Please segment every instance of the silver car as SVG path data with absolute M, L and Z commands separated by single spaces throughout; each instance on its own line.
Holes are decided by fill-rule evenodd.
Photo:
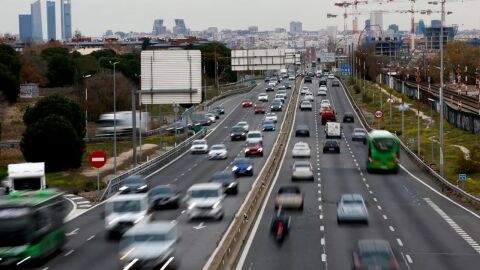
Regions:
M 267 113 L 265 116 L 265 120 L 263 121 L 274 121 L 272 122 L 277 123 L 277 116 L 276 114 L 271 112 L 272 113 Z
M 226 159 L 228 156 L 228 151 L 225 145 L 226 144 L 214 144 L 216 145 L 212 145 L 209 152 L 208 153 L 208 158 L 211 159 Z
M 362 195 L 358 194 L 343 194 L 341 197 L 337 207 L 337 223 L 350 222 L 362 222 L 368 224 L 368 213 L 367 208 Z
M 249 130 L 249 125 L 248 123 L 244 121 L 239 121 L 241 122 L 238 122 L 236 126 L 239 126 L 245 129 L 243 130 L 246 132 L 250 131 Z
M 303 197 L 303 195 L 299 187 L 295 186 L 282 186 L 278 191 L 276 196 L 275 199 L 275 209 L 277 209 L 281 206 L 283 208 L 295 208 L 302 211 L 303 209 L 304 202 Z
M 305 157 L 310 158 L 311 154 L 311 150 L 309 144 L 305 142 L 297 142 L 294 146 L 292 150 L 292 156 L 293 158 L 300 157 Z
M 309 110 L 311 111 L 313 107 L 311 102 L 307 100 L 303 100 L 302 102 L 301 100 L 300 107 L 299 105 L 301 111 L 305 110 Z
M 299 180 L 314 180 L 314 179 L 313 169 L 311 163 L 308 161 L 295 161 L 292 167 L 292 181 Z

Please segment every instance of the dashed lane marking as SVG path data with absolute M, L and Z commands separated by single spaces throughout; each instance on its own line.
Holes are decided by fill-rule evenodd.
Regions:
M 401 239 L 397 238 L 396 240 L 399 246 L 403 247 L 403 241 L 402 243 Z
M 390 231 L 394 232 L 395 230 L 393 226 L 389 226 Z

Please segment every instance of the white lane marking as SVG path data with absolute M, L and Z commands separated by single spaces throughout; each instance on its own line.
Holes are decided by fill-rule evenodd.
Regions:
M 16 264 L 18 266 L 31 258 L 31 256 L 29 256 L 20 261 Z
M 372 194 L 373 194 L 373 191 L 369 190 L 369 193 Z
M 393 226 L 389 226 L 390 231 L 394 232 L 395 230 Z
M 77 233 L 79 230 L 79 228 L 78 228 L 74 229 L 74 230 L 70 232 L 65 234 L 67 236 L 71 236 L 77 234 Z
M 325 238 L 321 238 L 321 245 L 325 245 Z
M 85 200 L 85 198 L 81 197 L 72 197 L 74 198 L 69 198 L 74 201 L 81 200 Z
M 319 219 L 322 220 L 323 220 L 323 215 L 321 215 L 323 214 L 319 215 Z
M 396 240 L 399 246 L 403 246 L 403 241 L 402 243 L 401 239 L 397 238 Z
M 66 197 L 76 197 L 76 195 L 72 194 L 66 194 L 62 196 Z
M 369 188 L 369 184 L 366 184 L 367 190 Z
M 87 204 L 91 204 L 91 202 L 87 201 L 83 201 L 81 202 L 77 202 L 78 205 Z
M 164 270 L 167 269 L 167 268 L 172 261 L 173 261 L 174 257 L 172 257 L 174 256 L 170 257 L 167 261 L 160 269 L 160 270 Z
M 400 252 L 402 258 L 404 262 L 404 263 L 408 270 L 410 270 L 410 266 L 407 262 L 406 256 L 405 256 L 403 252 Z
M 383 219 L 386 220 L 389 218 L 385 215 L 382 215 Z
M 408 262 L 408 263 L 412 264 L 413 262 L 410 256 L 411 255 L 406 254 L 405 256 Z
M 93 240 L 92 239 L 96 236 L 94 235 L 90 236 L 88 239 L 87 237 L 87 241 Z
M 377 202 L 377 198 L 375 196 L 373 199 L 374 202 Z
M 321 210 L 322 210 L 322 205 L 319 205 L 318 209 Z
M 377 205 L 378 209 L 381 210 L 382 210 L 382 207 L 379 205 Z
M 442 219 L 448 223 L 450 227 L 456 231 L 458 235 L 470 245 L 476 252 L 480 254 L 480 247 L 478 243 L 474 240 L 453 220 L 438 206 L 429 198 L 423 198 L 432 209 L 439 214 Z
M 321 258 L 322 262 L 326 262 L 327 256 L 324 252 L 321 256 Z
M 70 255 L 75 251 L 73 250 L 71 250 L 65 254 L 64 257 L 66 257 Z
M 320 231 L 324 232 L 322 231 L 324 231 L 324 226 L 320 226 Z

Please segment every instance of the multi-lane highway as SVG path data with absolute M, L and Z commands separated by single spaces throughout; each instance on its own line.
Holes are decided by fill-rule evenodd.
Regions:
M 316 95 L 319 81 L 315 80 L 304 85 L 310 87 L 316 98 L 313 112 L 296 111 L 295 124 L 307 124 L 310 128 L 311 136 L 307 138 L 298 138 L 291 133 L 285 158 L 267 199 L 255 224 L 237 265 L 237 269 L 350 269 L 352 265 L 352 253 L 357 240 L 367 238 L 379 238 L 389 240 L 401 269 L 478 269 L 480 264 L 480 217 L 442 195 L 424 173 L 409 160 L 405 153 L 401 153 L 401 169 L 398 174 L 370 174 L 366 172 L 367 148 L 360 142 L 351 142 L 353 128 L 362 126 L 356 116 L 354 124 L 343 124 L 343 134 L 340 154 L 323 154 L 322 149 L 325 138 L 324 129 L 320 122 L 318 113 L 322 97 Z M 270 233 L 271 218 L 274 214 L 274 198 L 280 186 L 291 184 L 292 146 L 299 141 L 309 142 L 312 150 L 310 161 L 314 167 L 315 181 L 296 182 L 304 194 L 304 211 L 287 211 L 292 218 L 292 227 L 289 235 L 282 246 L 277 245 Z M 343 193 L 360 193 L 366 201 L 369 214 L 369 224 L 337 225 L 336 204 Z M 337 121 L 341 121 L 344 112 L 354 112 L 342 87 L 332 87 L 330 80 L 327 98 L 331 101 L 337 113 Z
M 162 184 L 175 184 L 183 196 L 188 188 L 195 183 L 208 182 L 214 172 L 229 169 L 234 158 L 238 156 L 244 156 L 245 141 L 230 142 L 230 128 L 240 121 L 248 121 L 251 130 L 261 130 L 263 115 L 255 115 L 252 108 L 242 108 L 241 103 L 246 96 L 256 102 L 257 94 L 265 90 L 265 85 L 259 85 L 249 93 L 235 96 L 218 102 L 213 105 L 223 105 L 227 111 L 210 129 L 214 129 L 206 138 L 209 144 L 224 143 L 228 147 L 229 157 L 225 160 L 208 160 L 207 155 L 196 155 L 186 154 L 168 166 L 149 176 L 151 186 Z M 239 195 L 227 197 L 223 204 L 225 211 L 225 218 L 221 221 L 195 221 L 190 222 L 183 216 L 185 205 L 176 210 L 160 210 L 155 212 L 154 220 L 177 220 L 181 234 L 181 240 L 178 247 L 177 256 L 174 260 L 180 269 L 199 269 L 204 265 L 222 237 L 235 213 L 243 201 L 271 151 L 277 136 L 278 131 L 264 133 L 263 139 L 266 153 L 263 157 L 253 157 L 254 167 L 254 177 L 239 177 Z M 69 231 L 68 242 L 62 252 L 48 262 L 41 268 L 56 269 L 119 269 L 118 242 L 106 240 L 102 215 L 103 211 L 102 204 L 68 223 Z M 278 112 L 278 128 L 284 117 L 284 112 Z M 275 92 L 269 92 L 269 101 L 273 100 Z

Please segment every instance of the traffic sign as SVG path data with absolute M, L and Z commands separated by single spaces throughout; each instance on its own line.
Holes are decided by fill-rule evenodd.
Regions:
M 101 151 L 93 151 L 89 158 L 89 161 L 91 166 L 96 168 L 100 168 L 104 166 L 105 165 L 107 160 L 107 156 L 105 152 Z
M 410 145 L 414 144 L 415 140 L 413 137 L 410 137 L 409 140 L 409 144 L 412 144 Z
M 466 181 L 467 177 L 466 174 L 459 174 L 458 177 L 459 181 Z
M 375 118 L 379 119 L 383 117 L 383 112 L 381 110 L 377 110 L 376 112 L 375 110 L 374 116 L 375 114 Z

